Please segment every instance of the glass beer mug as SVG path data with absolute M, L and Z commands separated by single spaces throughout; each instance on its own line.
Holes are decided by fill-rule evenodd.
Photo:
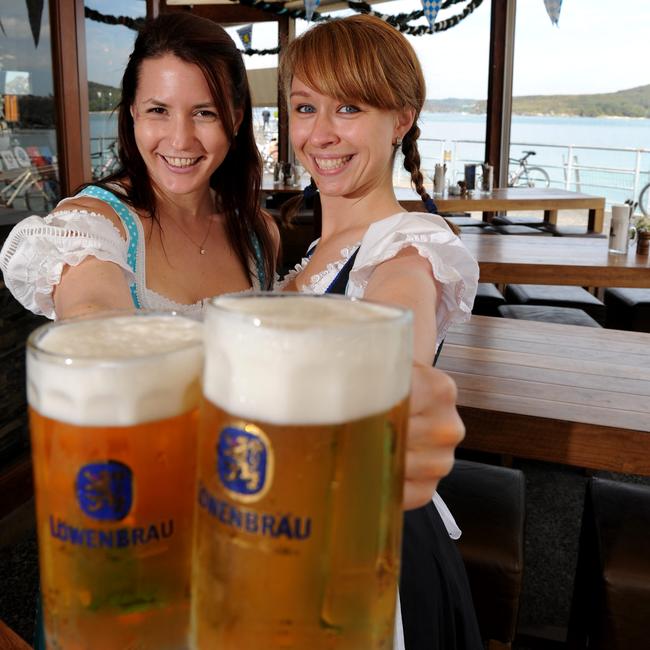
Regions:
M 196 438 L 202 357 L 202 326 L 195 321 L 169 314 L 136 314 L 56 322 L 37 329 L 29 338 L 27 350 L 27 384 L 35 486 L 41 586 L 46 644 L 49 650 L 113 650 L 123 648 L 180 650 L 188 646 L 192 519 L 194 500 Z
M 248 650 L 271 648 L 366 650 L 392 647 L 401 540 L 404 448 L 411 366 L 411 312 L 382 305 L 338 297 L 267 293 L 219 297 L 210 303 L 206 316 L 206 348 L 198 459 L 198 503 L 193 561 L 192 632 L 190 647 L 195 649 Z

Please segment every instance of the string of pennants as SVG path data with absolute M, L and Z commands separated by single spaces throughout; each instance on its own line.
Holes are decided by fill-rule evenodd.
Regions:
M 418 30 L 414 35 L 443 31 L 454 26 L 480 5 L 482 1 L 471 1 L 463 13 L 434 25 L 435 18 L 439 9 L 445 9 L 467 0 L 422 0 L 423 9 L 394 15 L 385 14 L 373 10 L 371 6 L 363 0 L 347 0 L 348 7 L 359 13 L 367 13 L 376 16 L 398 28 Z M 315 11 L 321 0 L 304 0 L 304 8 L 288 9 L 280 3 L 270 2 L 266 0 L 238 0 L 239 4 L 280 16 L 286 16 L 296 19 L 303 19 L 316 22 L 330 20 L 331 16 L 322 14 Z M 426 15 L 429 22 L 429 27 L 423 25 L 415 27 L 407 24 L 412 20 L 416 20 Z M 430 5 L 431 11 L 425 11 L 424 4 Z
M 126 16 L 115 16 L 102 13 L 88 7 L 84 7 L 84 14 L 85 18 L 108 25 L 121 25 L 133 30 L 139 31 L 144 26 L 145 20 L 144 18 L 133 18 Z
M 362 0 L 347 0 L 348 7 L 360 13 L 367 13 L 378 17 L 390 24 L 401 32 L 411 35 L 420 35 L 444 31 L 458 24 L 482 4 L 482 0 L 471 0 L 461 13 L 448 19 L 435 23 L 439 9 L 445 9 L 466 0 L 421 0 L 423 10 L 418 10 L 408 13 L 389 15 L 374 11 L 371 6 Z M 304 0 L 304 9 L 289 10 L 275 3 L 271 3 L 266 0 L 238 0 L 240 4 L 273 13 L 277 15 L 287 15 L 292 18 L 300 18 L 310 21 L 326 21 L 332 17 L 315 12 L 321 0 Z M 244 46 L 244 54 L 266 54 L 279 52 L 279 47 L 268 50 L 256 50 L 252 48 L 252 23 L 237 30 Z M 544 5 L 553 25 L 558 26 L 562 0 L 544 0 Z M 424 17 L 428 20 L 428 27 L 424 25 L 412 26 L 410 22 Z
M 374 11 L 371 6 L 363 0 L 347 0 L 348 7 L 356 12 L 370 14 L 379 18 L 390 24 L 400 31 L 409 35 L 417 36 L 445 31 L 457 25 L 482 4 L 483 0 L 470 0 L 462 11 L 458 14 L 442 21 L 434 22 L 439 9 L 446 9 L 468 0 L 422 0 L 423 9 L 410 12 L 392 15 Z M 305 0 L 305 9 L 288 9 L 277 3 L 269 2 L 265 0 L 239 0 L 240 4 L 280 16 L 310 20 L 315 22 L 331 20 L 331 16 L 322 14 L 315 10 L 321 0 Z M 423 17 L 427 17 L 428 25 L 409 25 L 410 22 Z M 245 50 L 245 54 L 262 53 L 250 48 Z M 275 52 L 280 50 L 276 47 Z
M 554 26 L 559 26 L 559 19 L 562 2 L 562 0 L 544 0 L 545 7 L 551 21 Z
M 422 0 L 423 9 L 392 15 L 374 11 L 371 6 L 363 0 L 347 0 L 348 7 L 356 12 L 371 14 L 383 20 L 405 34 L 416 36 L 445 31 L 457 25 L 482 4 L 483 0 L 470 0 L 460 13 L 444 20 L 435 22 L 439 10 L 449 8 L 466 0 Z M 315 11 L 321 0 L 305 0 L 305 9 L 288 9 L 281 4 L 264 0 L 238 0 L 239 4 L 277 15 L 314 21 L 326 21 L 332 19 L 328 16 Z M 106 15 L 85 6 L 85 17 L 104 24 L 121 25 L 136 30 L 141 29 L 145 19 Z M 246 25 L 237 30 L 244 47 L 243 53 L 249 55 L 278 54 L 280 47 L 260 50 L 252 48 L 252 25 Z M 425 16 L 429 25 L 410 25 L 409 23 Z
M 348 7 L 356 12 L 372 14 L 385 21 L 403 33 L 416 36 L 445 31 L 458 24 L 482 4 L 483 0 L 470 0 L 461 13 L 444 20 L 435 22 L 439 10 L 448 8 L 465 0 L 421 0 L 423 9 L 394 15 L 385 14 L 375 11 L 363 0 L 347 0 Z M 321 0 L 304 0 L 305 9 L 296 9 L 290 10 L 278 3 L 269 2 L 265 0 L 238 0 L 239 4 L 278 15 L 287 15 L 292 18 L 299 18 L 311 21 L 328 20 L 332 17 L 315 12 Z M 85 17 L 91 20 L 112 25 L 121 25 L 134 30 L 139 30 L 145 22 L 145 18 L 133 18 L 125 16 L 111 16 L 85 6 Z M 252 47 L 252 24 L 244 26 L 237 30 L 244 47 L 243 53 L 249 55 L 278 54 L 280 47 L 257 50 Z M 548 15 L 553 25 L 558 26 L 562 0 L 543 0 Z M 417 20 L 425 16 L 429 25 L 409 25 L 411 21 Z M 38 34 L 34 32 L 35 43 L 38 44 Z M 28 7 L 33 4 L 35 0 L 27 0 Z M 30 22 L 34 22 L 32 16 L 33 11 L 30 11 Z

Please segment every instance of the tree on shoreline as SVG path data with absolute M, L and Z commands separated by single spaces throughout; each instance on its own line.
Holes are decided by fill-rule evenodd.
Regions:
M 640 118 L 650 118 L 650 84 L 612 93 L 573 95 L 542 95 L 513 97 L 513 114 L 526 115 L 568 115 L 590 117 L 614 116 Z M 461 99 L 452 98 L 440 100 L 426 100 L 425 110 L 437 112 L 463 112 L 481 114 L 485 113 L 487 104 L 486 100 Z

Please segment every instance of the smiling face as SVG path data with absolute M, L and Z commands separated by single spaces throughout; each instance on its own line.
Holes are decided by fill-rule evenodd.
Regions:
M 358 102 L 347 102 L 319 93 L 308 86 L 295 76 L 291 82 L 290 99 L 290 136 L 296 156 L 314 179 L 322 196 L 361 197 L 375 189 L 392 185 L 393 143 L 409 129 L 413 119 L 412 110 L 398 111 L 383 110 Z
M 133 118 L 135 141 L 154 185 L 161 191 L 172 194 L 187 194 L 206 191 L 209 186 L 210 177 L 224 160 L 230 148 L 230 142 L 221 122 L 208 85 L 199 67 L 168 54 L 158 58 L 145 59 L 140 66 L 137 89 L 131 112 Z

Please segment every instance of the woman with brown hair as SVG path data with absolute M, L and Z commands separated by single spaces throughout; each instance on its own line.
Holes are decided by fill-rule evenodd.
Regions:
M 54 319 L 113 309 L 174 309 L 199 316 L 204 298 L 223 293 L 272 286 L 277 248 L 277 230 L 258 207 L 261 163 L 253 137 L 251 104 L 243 62 L 231 38 L 216 24 L 189 14 L 175 12 L 148 22 L 138 37 L 124 75 L 122 98 L 118 109 L 120 170 L 59 204 L 47 218 L 29 217 L 14 228 L 0 252 L 0 265 L 8 288 L 26 308 Z M 439 478 L 450 471 L 454 449 L 465 433 L 455 408 L 455 386 L 447 375 L 430 367 L 430 361 L 414 370 L 405 482 L 405 506 L 412 508 L 427 502 Z M 322 163 L 323 167 L 342 164 L 331 160 Z
M 277 229 L 258 207 L 262 166 L 253 135 L 251 102 L 243 61 L 232 40 L 218 24 L 186 13 L 173 13 L 148 22 L 139 35 L 125 71 L 118 120 L 121 169 L 63 202 L 47 217 L 30 216 L 14 228 L 1 249 L 0 264 L 7 287 L 26 308 L 50 318 L 61 318 L 111 309 L 172 309 L 200 317 L 205 297 L 252 288 L 269 288 L 273 282 L 277 247 Z M 424 503 L 440 478 L 450 471 L 454 449 L 465 433 L 455 408 L 455 386 L 448 376 L 431 368 L 421 368 L 414 374 L 408 442 L 415 450 L 406 466 L 405 503 L 411 507 Z
M 425 83 L 417 57 L 407 40 L 394 28 L 375 17 L 360 15 L 319 24 L 291 43 L 282 60 L 280 71 L 289 105 L 291 143 L 300 162 L 312 175 L 312 191 L 318 190 L 322 215 L 322 234 L 299 265 L 287 277 L 284 289 L 321 293 L 341 293 L 409 307 L 414 313 L 414 354 L 416 367 L 431 366 L 449 325 L 469 319 L 478 279 L 478 266 L 444 219 L 432 213 L 405 213 L 395 198 L 392 179 L 394 159 L 400 148 L 414 186 L 428 211 L 436 209 L 424 188 L 417 142 L 420 132 L 417 121 L 425 99 Z M 482 645 L 463 564 L 452 540 L 461 534 L 440 498 L 434 493 L 433 502 L 405 514 L 400 597 L 403 628 L 398 620 L 396 648 L 455 650 L 479 650 Z M 415 455 L 411 448 L 406 457 Z
M 278 230 L 260 209 L 258 198 L 261 179 L 261 162 L 253 132 L 251 102 L 244 62 L 233 41 L 218 24 L 186 13 L 167 14 L 147 23 L 137 38 L 123 76 L 121 100 L 118 109 L 119 170 L 59 204 L 47 218 L 29 217 L 14 229 L 5 244 L 0 261 L 8 288 L 26 308 L 54 319 L 108 309 L 135 308 L 174 309 L 200 314 L 203 299 L 223 292 L 271 287 L 274 277 Z

